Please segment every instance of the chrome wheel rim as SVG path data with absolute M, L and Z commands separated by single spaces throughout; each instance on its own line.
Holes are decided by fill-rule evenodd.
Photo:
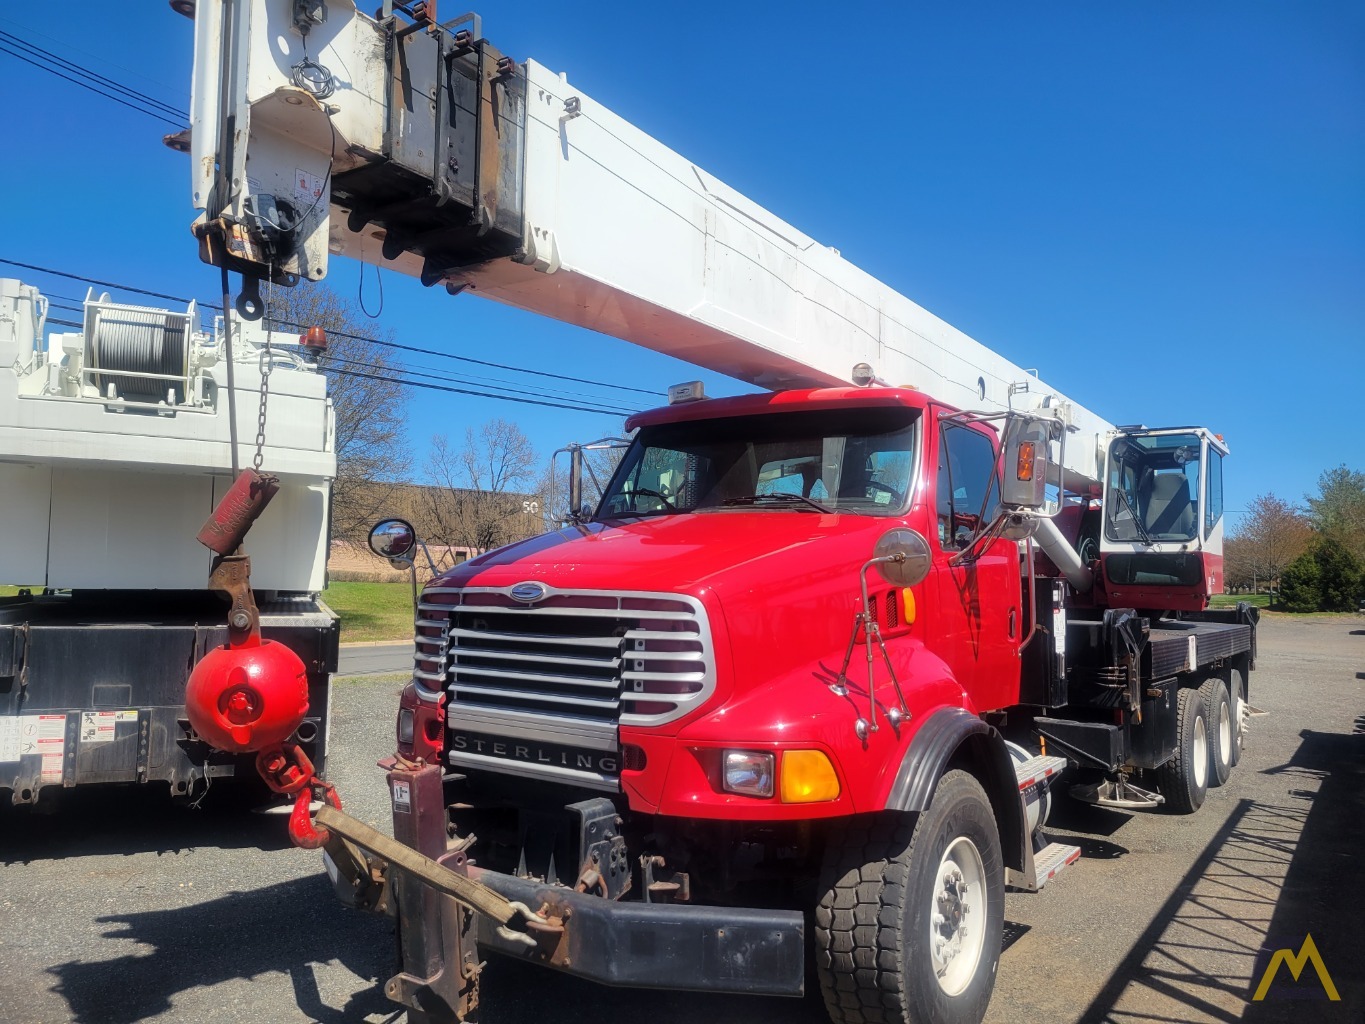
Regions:
M 1226 767 L 1230 765 L 1233 736 L 1232 716 L 1227 702 L 1221 702 L 1219 710 L 1218 733 L 1219 740 L 1218 751 L 1221 765 Z
M 1192 756 L 1193 760 L 1193 777 L 1197 788 L 1205 787 L 1207 781 L 1209 765 L 1207 730 L 1203 714 L 1195 718 Z
M 982 959 L 988 911 L 985 868 L 980 853 L 974 843 L 966 837 L 958 837 L 945 851 L 935 875 L 935 885 L 931 897 L 929 946 L 936 978 L 945 995 L 957 996 L 967 989 L 976 975 Z

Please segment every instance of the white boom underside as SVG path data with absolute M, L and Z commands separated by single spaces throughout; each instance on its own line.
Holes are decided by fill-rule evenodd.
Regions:
M 474 294 L 614 336 L 766 388 L 847 384 L 856 363 L 868 363 L 877 377 L 895 385 L 910 385 L 959 408 L 983 411 L 1050 408 L 1069 426 L 1065 463 L 1072 486 L 1100 480 L 1110 424 L 725 185 L 532 60 L 524 63 L 524 109 L 513 109 L 508 131 L 525 119 L 522 252 L 451 273 L 450 281 L 472 285 Z M 390 77 L 380 25 L 345 3 L 330 4 L 328 21 L 309 33 L 309 54 L 336 75 L 328 116 L 309 92 L 291 84 L 291 67 L 302 58 L 302 38 L 293 27 L 290 0 L 271 0 L 233 9 L 245 45 L 236 50 L 241 76 L 225 106 L 250 133 L 232 161 L 236 192 L 223 207 L 237 216 L 252 193 L 286 194 L 308 202 L 308 190 L 382 153 Z M 222 0 L 202 0 L 198 8 L 193 113 L 194 201 L 209 208 L 219 146 Z M 324 194 L 297 257 L 301 277 L 323 277 L 329 251 L 419 277 L 424 259 L 409 252 L 387 260 L 381 252 L 384 232 L 371 225 L 352 232 L 344 209 L 330 207 Z

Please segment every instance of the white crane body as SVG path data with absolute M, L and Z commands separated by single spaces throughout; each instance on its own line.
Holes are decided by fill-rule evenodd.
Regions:
M 195 305 L 181 312 L 116 303 L 92 290 L 84 303 L 80 330 L 44 332 L 49 303 L 35 287 L 0 278 L 0 521 L 26 523 L 27 530 L 6 535 L 0 547 L 0 582 L 57 589 L 200 590 L 208 574 L 211 554 L 194 536 L 232 481 L 224 336 L 221 318 L 212 331 L 201 330 Z M 333 415 L 323 375 L 304 358 L 296 336 L 276 333 L 267 341 L 266 330 L 233 315 L 238 459 L 248 465 L 255 451 L 262 371 L 270 364 L 263 466 L 280 477 L 281 489 L 251 534 L 248 552 L 256 557 L 255 579 L 260 590 L 315 593 L 325 586 L 331 480 L 337 475 Z
M 209 215 L 249 223 L 251 206 L 263 194 L 293 202 L 302 222 L 287 271 L 314 281 L 326 274 L 328 254 L 341 254 L 611 335 L 769 389 L 846 384 L 856 363 L 890 384 L 908 384 L 959 407 L 991 413 L 1047 408 L 1069 427 L 1065 456 L 1069 484 L 1079 490 L 1103 476 L 1103 448 L 1113 426 L 734 190 L 533 60 L 499 75 L 496 52 L 481 47 L 482 68 L 467 54 L 444 58 L 451 69 L 470 61 L 469 78 L 449 70 L 444 84 L 432 70 L 450 49 L 447 35 L 416 29 L 400 35 L 345 3 L 329 4 L 327 20 L 301 35 L 290 3 L 237 5 L 211 0 L 199 6 L 192 121 L 193 201 Z M 462 195 L 484 197 L 484 209 L 464 213 L 491 225 L 482 239 L 461 240 L 438 228 L 439 212 L 406 198 L 384 206 L 394 193 L 378 176 L 399 164 L 419 177 L 427 160 L 425 188 L 454 210 Z M 321 98 L 294 82 L 306 46 L 309 58 L 330 70 L 331 93 Z M 451 176 L 439 182 L 430 151 L 444 147 Z M 491 239 L 503 240 L 502 255 L 484 259 Z M 233 144 L 223 145 L 225 125 L 231 123 Z

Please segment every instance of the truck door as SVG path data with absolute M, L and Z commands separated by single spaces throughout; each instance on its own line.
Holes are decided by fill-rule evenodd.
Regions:
M 978 425 L 942 421 L 937 433 L 936 490 L 937 541 L 934 558 L 937 600 L 933 633 L 936 652 L 950 665 L 979 712 L 1011 705 L 1018 701 L 1021 595 L 1018 547 L 1013 541 L 995 540 L 974 559 L 952 564 L 953 556 L 960 554 L 995 515 L 999 495 L 998 456 L 995 434 Z

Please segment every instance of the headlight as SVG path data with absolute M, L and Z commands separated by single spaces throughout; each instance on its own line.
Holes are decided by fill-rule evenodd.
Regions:
M 406 708 L 401 708 L 398 713 L 397 722 L 397 740 L 400 745 L 411 747 L 414 740 L 414 713 L 412 709 Z
M 773 753 L 732 750 L 726 750 L 723 754 L 723 788 L 729 792 L 756 797 L 771 797 L 774 792 L 774 757 Z

